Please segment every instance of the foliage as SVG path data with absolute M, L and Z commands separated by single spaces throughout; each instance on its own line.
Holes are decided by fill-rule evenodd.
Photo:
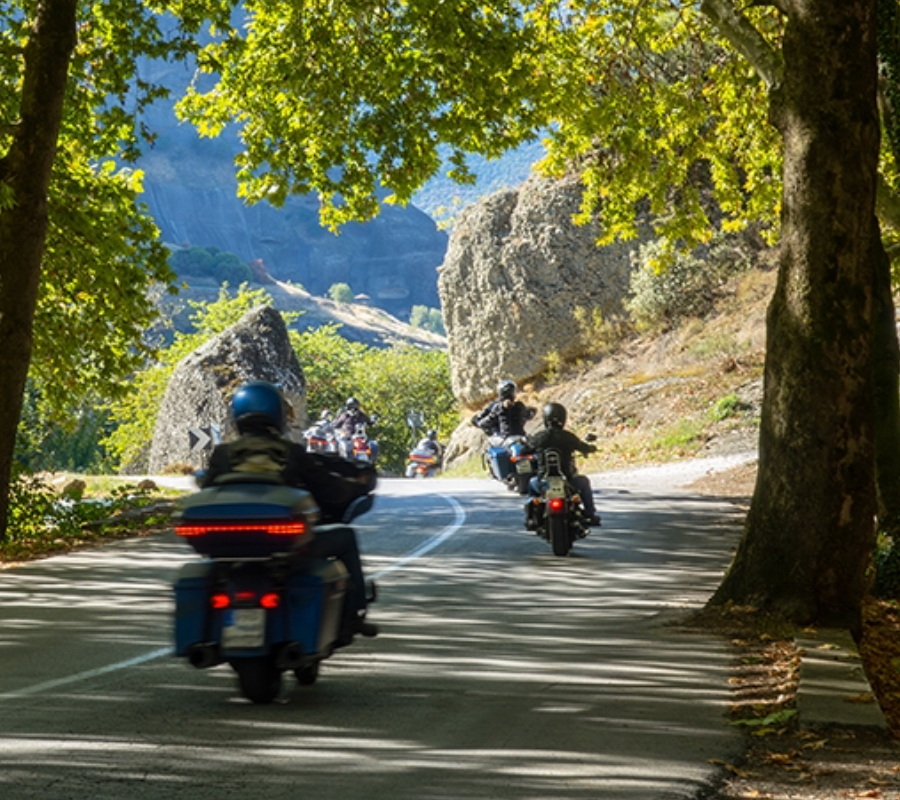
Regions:
M 270 305 L 273 299 L 262 289 L 251 290 L 243 283 L 232 297 L 228 285 L 223 283 L 216 301 L 212 303 L 189 301 L 194 310 L 191 319 L 194 329 L 191 333 L 177 333 L 171 345 L 160 352 L 158 360 L 134 376 L 128 393 L 111 403 L 109 410 L 110 419 L 117 426 L 103 442 L 114 462 L 120 465 L 127 465 L 139 459 L 152 440 L 157 415 L 172 373 L 179 362 L 205 342 L 237 322 L 251 309 L 261 304 Z
M 212 278 L 219 283 L 225 282 L 234 285 L 253 281 L 254 276 L 251 268 L 233 253 L 221 251 L 214 247 L 205 248 L 197 246 L 173 251 L 170 257 L 171 266 L 179 276 L 187 276 Z
M 448 162 L 447 175 L 463 185 L 472 181 L 472 152 L 489 159 L 545 136 L 544 171 L 560 175 L 575 165 L 584 173 L 586 188 L 583 215 L 603 214 L 608 240 L 634 237 L 636 207 L 653 213 L 652 223 L 666 238 L 691 245 L 706 240 L 714 229 L 738 230 L 749 220 L 777 221 L 780 205 L 780 142 L 764 116 L 768 101 L 765 83 L 718 39 L 698 5 L 669 0 L 628 3 L 544 0 L 479 4 L 466 0 L 418 0 L 375 7 L 363 0 L 248 0 L 243 31 L 233 30 L 204 50 L 199 65 L 218 79 L 192 91 L 179 108 L 207 136 L 237 122 L 246 150 L 239 162 L 241 193 L 251 199 L 283 200 L 289 192 L 319 192 L 323 219 L 330 226 L 371 216 L 378 211 L 377 185 L 390 189 L 386 202 L 404 203 Z M 781 18 L 770 8 L 746 11 L 769 42 L 779 41 Z M 285 58 L 284 53 L 303 53 L 305 58 Z
M 430 331 L 442 335 L 446 335 L 442 314 L 440 309 L 432 308 L 422 305 L 414 305 L 411 310 L 409 322 L 410 326 Z
M 710 410 L 710 418 L 714 421 L 722 421 L 736 415 L 741 410 L 743 406 L 742 402 L 736 394 L 731 393 L 718 399 Z
M 472 181 L 465 153 L 479 151 L 490 158 L 533 138 L 546 119 L 532 97 L 545 78 L 539 66 L 535 25 L 524 13 L 527 4 L 506 0 L 485 4 L 462 0 L 441 3 L 425 0 L 376 5 L 364 0 L 245 0 L 245 26 L 210 44 L 198 60 L 201 69 L 218 77 L 210 90 L 195 88 L 181 104 L 182 113 L 197 124 L 202 134 L 215 135 L 228 123 L 237 122 L 246 149 L 238 159 L 240 193 L 252 201 L 282 202 L 289 192 L 317 193 L 322 200 L 322 221 L 332 227 L 353 218 L 365 220 L 377 213 L 379 184 L 390 191 L 387 202 L 406 203 L 444 161 L 438 143 L 446 143 L 451 176 L 463 183 Z
M 224 0 L 180 0 L 164 5 L 135 3 L 130 0 L 81 0 L 78 4 L 78 38 L 69 73 L 69 86 L 48 200 L 49 223 L 34 332 L 31 378 L 40 389 L 40 402 L 49 418 L 60 422 L 94 392 L 103 395 L 122 391 L 122 382 L 145 358 L 147 349 L 141 337 L 156 312 L 146 293 L 154 283 L 172 281 L 165 248 L 159 243 L 157 229 L 138 202 L 142 175 L 110 159 L 133 159 L 139 152 L 141 139 L 153 139 L 139 117 L 143 109 L 166 91 L 137 77 L 137 63 L 143 57 L 179 59 L 190 54 L 205 17 L 226 19 L 231 3 Z M 22 0 L 0 4 L 0 158 L 9 150 L 16 132 L 23 71 L 22 49 L 31 33 L 33 3 Z
M 412 445 L 413 433 L 406 427 L 406 416 L 411 411 L 422 412 L 426 428 L 436 428 L 440 437 L 448 437 L 457 423 L 456 403 L 451 388 L 448 356 L 444 351 L 419 349 L 409 346 L 399 346 L 387 349 L 370 348 L 360 343 L 347 340 L 340 336 L 336 324 L 300 333 L 292 332 L 292 341 L 307 380 L 307 403 L 311 417 L 316 417 L 323 409 L 340 410 L 349 396 L 357 397 L 367 414 L 378 417 L 377 426 L 369 433 L 380 442 L 380 468 L 397 473 L 402 472 L 408 451 Z
M 347 283 L 340 282 L 332 285 L 328 291 L 328 295 L 333 302 L 341 304 L 349 303 L 353 303 L 354 295 L 352 289 Z
M 100 443 L 111 431 L 107 413 L 100 407 L 101 403 L 95 398 L 89 398 L 63 423 L 46 417 L 39 393 L 33 381 L 29 380 L 26 390 L 16 446 L 16 459 L 27 471 L 62 471 L 100 473 L 105 471 L 109 466 Z
M 307 405 L 311 416 L 315 417 L 327 408 L 335 414 L 342 408 L 347 398 L 356 393 L 357 375 L 361 370 L 361 362 L 368 350 L 366 345 L 348 340 L 339 334 L 340 324 L 329 324 L 313 329 L 308 329 L 302 332 L 290 331 L 291 341 L 306 379 L 307 393 Z
M 10 515 L 7 538 L 0 544 L 0 560 L 24 559 L 45 555 L 52 551 L 113 534 L 132 534 L 153 522 L 152 514 L 130 517 L 121 513 L 148 507 L 152 500 L 149 492 L 129 484 L 107 492 L 102 498 L 83 498 L 76 492 L 69 496 L 60 495 L 38 477 L 25 471 L 16 471 L 10 486 Z
M 875 571 L 875 594 L 878 598 L 900 600 L 900 538 L 880 534 L 878 538 L 878 542 L 873 555 L 873 559 Z
M 751 254 L 731 237 L 718 236 L 707 246 L 703 246 L 689 254 L 676 251 L 664 240 L 658 239 L 641 246 L 633 256 L 634 267 L 630 281 L 630 296 L 626 303 L 626 307 L 638 328 L 668 327 L 687 317 L 702 317 L 710 311 L 728 279 L 750 267 L 752 263 Z

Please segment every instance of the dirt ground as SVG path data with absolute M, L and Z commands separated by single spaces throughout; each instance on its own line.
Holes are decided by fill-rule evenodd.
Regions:
M 852 798 L 874 798 L 878 800 L 900 800 L 900 730 L 894 722 L 894 738 L 887 729 L 845 726 L 806 727 L 795 713 L 801 655 L 794 643 L 792 632 L 776 621 L 764 620 L 754 609 L 731 609 L 724 613 L 703 613 L 693 623 L 717 630 L 730 638 L 736 656 L 731 680 L 733 698 L 730 712 L 731 722 L 746 729 L 747 751 L 740 763 L 723 764 L 727 777 L 723 784 L 704 796 L 704 800 L 845 800 Z M 884 709 L 887 718 L 900 721 L 900 611 L 896 606 L 868 603 L 866 610 L 866 631 L 860 649 L 871 648 L 869 663 L 877 665 L 869 681 L 888 680 L 883 692 L 894 706 L 893 717 Z M 703 493 L 729 498 L 741 506 L 747 506 L 755 478 L 755 464 L 750 464 L 706 477 L 690 488 Z

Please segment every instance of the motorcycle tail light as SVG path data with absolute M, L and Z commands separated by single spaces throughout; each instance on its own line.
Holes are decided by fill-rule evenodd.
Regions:
M 260 598 L 260 606 L 267 609 L 273 609 L 278 607 L 280 603 L 280 598 L 278 594 L 273 592 L 263 594 Z
M 550 511 L 554 513 L 559 513 L 563 511 L 565 506 L 565 502 L 563 498 L 551 498 L 548 502 L 548 506 Z
M 232 525 L 216 523 L 176 525 L 175 531 L 178 536 L 187 537 L 202 536 L 208 534 L 231 533 L 251 533 L 256 532 L 274 535 L 283 535 L 296 536 L 304 533 L 307 525 L 301 521 L 294 522 L 281 523 L 237 524 Z
M 214 593 L 210 598 L 210 604 L 213 609 L 224 609 L 229 607 L 231 603 L 229 595 L 225 593 Z

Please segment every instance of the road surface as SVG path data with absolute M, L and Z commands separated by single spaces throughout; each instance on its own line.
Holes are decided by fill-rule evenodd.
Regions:
M 701 606 L 719 581 L 738 537 L 739 519 L 729 504 L 670 489 L 661 479 L 651 494 L 624 480 L 606 484 L 597 497 L 604 524 L 563 559 L 553 557 L 547 544 L 524 529 L 521 499 L 489 480 L 382 480 L 374 509 L 356 525 L 367 574 L 378 582 L 379 598 L 369 617 L 381 627 L 379 638 L 359 640 L 323 664 L 318 683 L 302 688 L 286 675 L 284 697 L 269 707 L 245 702 L 227 665 L 199 672 L 171 655 L 172 577 L 194 553 L 171 535 L 154 535 L 0 571 L 0 795 L 6 800 L 256 800 L 286 798 L 364 800 L 646 800 L 695 797 L 741 749 L 742 738 L 726 724 L 728 654 L 723 643 L 672 625 L 685 611 Z

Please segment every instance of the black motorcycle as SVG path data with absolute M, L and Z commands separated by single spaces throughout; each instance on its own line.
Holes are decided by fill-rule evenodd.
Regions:
M 567 479 L 562 470 L 562 459 L 558 451 L 550 449 L 543 452 L 544 471 L 539 480 L 540 494 L 530 499 L 525 507 L 526 515 L 526 528 L 535 532 L 551 544 L 554 555 L 562 557 L 568 555 L 575 541 L 587 535 L 588 529 L 585 519 L 581 497 Z

